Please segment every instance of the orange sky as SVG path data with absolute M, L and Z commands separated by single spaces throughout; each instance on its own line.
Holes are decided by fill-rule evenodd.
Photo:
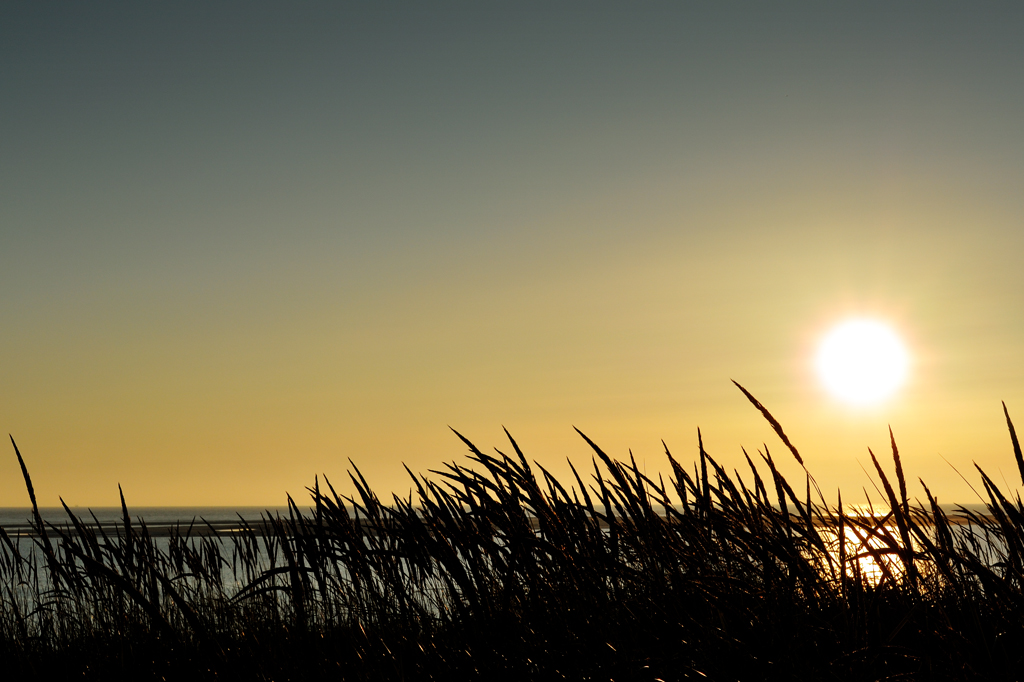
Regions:
M 409 490 L 401 462 L 422 473 L 465 454 L 449 424 L 484 448 L 503 447 L 503 424 L 540 463 L 563 475 L 565 459 L 590 461 L 576 425 L 616 457 L 634 453 L 652 473 L 666 469 L 660 439 L 685 461 L 694 457 L 699 426 L 709 451 L 730 469 L 764 443 L 783 456 L 782 444 L 729 380 L 739 380 L 780 419 L 825 491 L 843 487 L 845 501 L 862 498 L 868 447 L 887 454 L 891 424 L 911 482 L 922 476 L 945 503 L 976 501 L 952 466 L 969 476 L 975 460 L 997 480 L 1020 484 L 999 401 L 1024 425 L 1024 229 L 1024 52 L 1021 11 L 919 5 L 674 7 L 518 4 L 514 7 L 386 6 L 352 11 L 331 6 L 107 5 L 50 10 L 31 5 L 0 8 L 0 390 L 0 424 L 19 441 L 43 504 L 116 505 L 118 482 L 133 505 L 278 505 L 325 473 L 342 487 L 351 457 L 379 492 Z M 879 316 L 900 331 L 914 357 L 908 385 L 883 405 L 853 410 L 826 396 L 810 368 L 815 345 L 830 325 L 850 315 Z M 13 449 L 0 469 L 0 507 L 27 504 Z

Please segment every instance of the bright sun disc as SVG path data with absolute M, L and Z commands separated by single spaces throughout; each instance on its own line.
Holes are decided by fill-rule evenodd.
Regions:
M 845 402 L 861 405 L 877 402 L 890 395 L 903 384 L 906 378 L 909 361 L 908 354 L 902 342 L 892 329 L 880 322 L 868 319 L 852 319 L 837 325 L 823 338 L 817 354 L 815 365 L 820 378 L 830 393 Z

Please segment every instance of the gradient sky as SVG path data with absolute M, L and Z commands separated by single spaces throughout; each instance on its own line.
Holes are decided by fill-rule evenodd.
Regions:
M 504 447 L 503 424 L 530 455 L 559 474 L 591 457 L 574 424 L 618 458 L 630 448 L 651 474 L 666 469 L 660 439 L 684 462 L 693 461 L 699 426 L 709 451 L 730 469 L 765 442 L 796 475 L 777 438 L 729 379 L 745 384 L 782 422 L 824 490 L 860 498 L 868 447 L 886 454 L 891 423 L 911 482 L 921 475 L 943 502 L 976 501 L 951 464 L 969 477 L 975 460 L 999 482 L 1020 483 L 999 402 L 1024 419 L 1024 6 L 971 3 L 692 3 L 160 3 L 3 3 L 0 12 L 0 428 L 13 434 L 26 458 L 42 504 L 115 505 L 120 482 L 130 505 L 280 504 L 324 473 L 342 488 L 351 457 L 379 492 L 409 490 L 402 462 L 422 473 L 465 455 L 449 424 L 484 448 Z M 887 403 L 867 410 L 844 407 L 825 394 L 810 369 L 815 343 L 831 324 L 853 313 L 883 317 L 901 331 L 914 357 L 909 384 Z M 0 461 L 0 507 L 28 504 L 11 449 Z

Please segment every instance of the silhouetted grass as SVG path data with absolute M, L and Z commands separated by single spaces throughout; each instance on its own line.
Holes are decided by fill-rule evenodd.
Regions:
M 697 460 L 690 471 L 665 450 L 673 472 L 669 481 L 647 479 L 634 461 L 615 461 L 581 433 L 594 452 L 590 469 L 562 482 L 526 457 L 509 434 L 510 451 L 487 455 L 459 434 L 470 451 L 466 464 L 451 463 L 428 479 L 411 473 L 415 493 L 381 502 L 353 464 L 353 497 L 340 496 L 326 479 L 310 487 L 311 506 L 303 512 L 289 497 L 289 511 L 227 533 L 189 525 L 158 539 L 122 503 L 123 523 L 111 528 L 67 510 L 67 524 L 46 524 L 39 513 L 29 472 L 16 447 L 34 512 L 32 538 L 10 537 L 0 529 L 0 655 L 11 674 L 93 679 L 468 679 L 733 680 L 1020 679 L 1024 671 L 1024 507 L 1019 496 L 1009 500 L 979 467 L 978 474 L 988 501 L 986 513 L 945 513 L 925 486 L 925 505 L 910 502 L 895 439 L 891 440 L 895 488 L 881 461 L 870 453 L 886 499 L 884 510 L 864 515 L 827 502 L 809 472 L 796 488 L 781 475 L 768 448 L 747 459 L 750 471 L 727 473 L 698 441 Z M 801 464 L 797 450 L 767 409 L 741 387 Z M 1024 462 L 1007 412 L 1011 440 L 1024 480 Z

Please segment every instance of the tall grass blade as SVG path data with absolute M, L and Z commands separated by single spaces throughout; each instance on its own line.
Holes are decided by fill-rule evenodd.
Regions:
M 749 400 L 761 413 L 773 428 L 778 436 L 788 448 L 800 465 L 804 467 L 804 462 L 798 451 L 783 430 L 781 425 L 774 417 L 753 395 L 737 382 L 733 380 L 733 382 Z
M 1008 413 L 1005 401 L 1003 401 L 1002 406 L 1010 435 L 1015 457 L 1022 480 L 1022 485 L 1024 485 L 1024 455 L 1017 437 L 1014 426 Z
M 889 430 L 891 445 L 895 468 L 900 494 L 902 505 L 903 514 L 906 514 L 909 508 L 908 503 L 906 482 L 901 462 L 899 452 L 894 437 L 891 426 L 890 425 Z

